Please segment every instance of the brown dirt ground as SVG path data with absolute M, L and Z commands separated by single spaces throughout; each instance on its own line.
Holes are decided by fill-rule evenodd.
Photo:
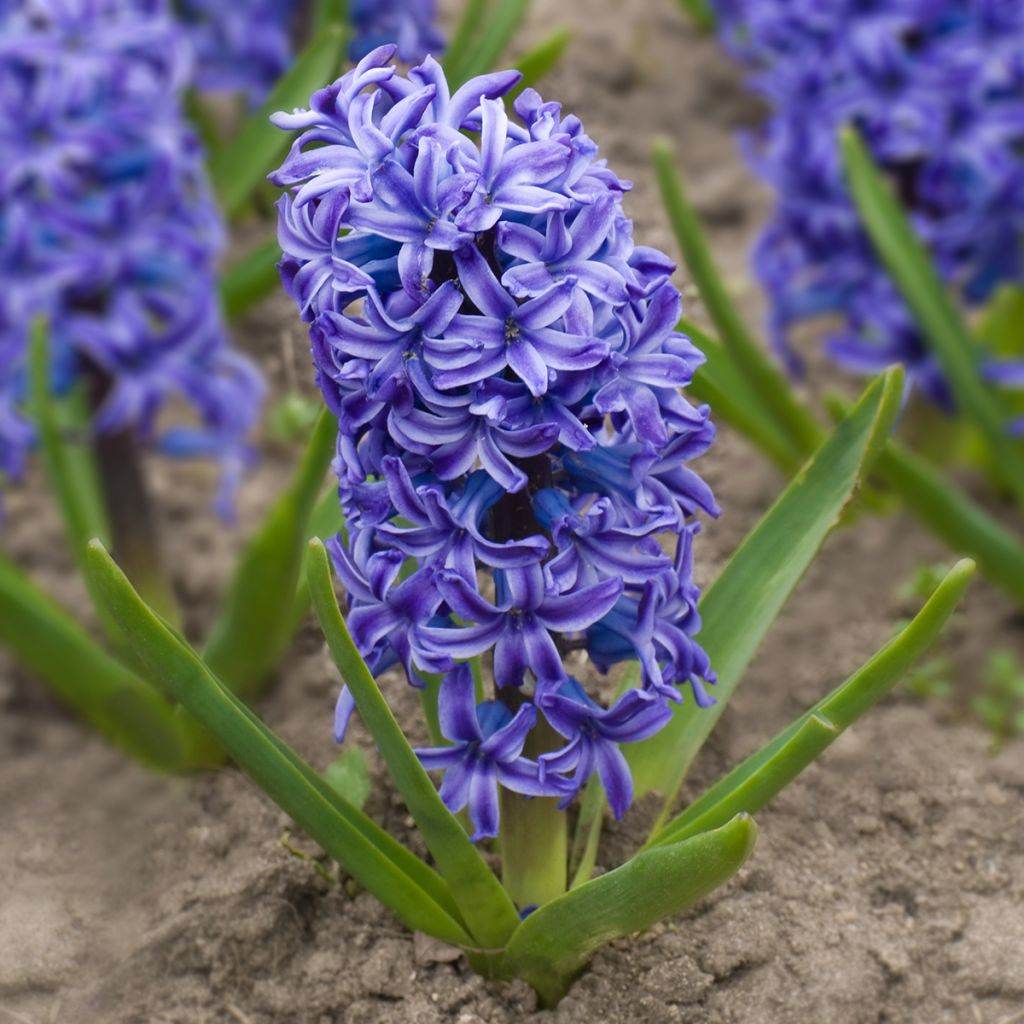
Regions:
M 1024 1019 L 1024 745 L 991 757 L 981 730 L 899 693 L 865 719 L 762 814 L 759 848 L 737 879 L 684 916 L 604 950 L 557 1010 L 539 1014 L 526 987 L 486 984 L 443 949 L 407 934 L 365 894 L 326 879 L 280 842 L 290 823 L 235 770 L 178 781 L 147 776 L 90 735 L 0 653 L 0 1024 L 510 1024 L 515 1021 L 758 1024 L 828 1021 L 838 1024 L 1010 1024 Z M 573 48 L 544 91 L 579 113 L 618 171 L 638 181 L 629 205 L 640 239 L 673 251 L 644 159 L 652 131 L 671 133 L 721 260 L 749 309 L 758 302 L 744 271 L 745 252 L 765 205 L 737 158 L 731 135 L 757 116 L 732 70 L 711 41 L 695 37 L 668 0 L 537 0 L 528 35 L 568 21 L 576 32 Z M 867 519 L 833 537 L 765 645 L 688 783 L 693 794 L 843 677 L 887 638 L 892 620 L 908 610 L 892 595 L 917 563 L 949 557 L 904 516 Z M 169 553 L 195 630 L 208 620 L 237 540 L 202 511 L 210 484 L 195 467 L 159 468 L 157 485 L 167 507 Z M 322 767 L 333 757 L 328 721 L 337 683 L 314 628 L 307 626 L 261 708 L 266 720 Z M 741 441 L 725 430 L 703 467 L 728 513 L 702 537 L 698 559 L 706 581 L 780 488 L 780 480 Z M 81 607 L 55 523 L 34 481 L 9 503 L 4 542 L 48 587 Z M 980 582 L 945 641 L 969 694 L 986 651 L 997 645 L 1022 648 L 1022 616 Z M 303 374 L 302 338 L 286 301 L 277 297 L 249 318 L 238 334 L 279 382 L 287 376 L 283 353 L 292 344 Z M 255 522 L 295 455 L 272 447 L 242 497 L 242 528 Z M 398 836 L 409 838 L 411 824 L 370 753 L 377 783 L 368 809 Z M 629 852 L 631 830 L 651 808 L 643 806 L 608 835 L 601 863 L 612 865 Z M 399 714 L 417 731 L 416 708 L 397 681 L 392 687 Z M 294 836 L 291 845 L 317 856 L 311 843 Z

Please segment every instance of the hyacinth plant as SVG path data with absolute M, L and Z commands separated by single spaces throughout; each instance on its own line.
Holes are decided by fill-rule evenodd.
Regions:
M 169 622 L 181 616 L 161 555 L 160 514 L 146 484 L 145 455 L 214 460 L 221 469 L 216 511 L 230 523 L 238 480 L 254 458 L 249 438 L 259 416 L 263 387 L 259 372 L 229 342 L 223 307 L 238 315 L 254 300 L 252 288 L 234 268 L 225 277 L 222 303 L 217 270 L 224 232 L 206 173 L 203 151 L 183 114 L 183 93 L 193 80 L 194 54 L 186 33 L 163 0 L 29 0 L 4 6 L 0 19 L 0 119 L 9 157 L 1 180 L 0 253 L 7 272 L 0 308 L 0 483 L 17 488 L 34 453 L 38 453 L 70 547 L 82 567 L 89 538 L 105 537 L 138 587 Z M 219 759 L 215 746 L 133 664 L 111 622 L 100 617 L 111 643 L 104 646 L 5 557 L 0 560 L 0 641 L 104 735 L 144 763 L 163 770 L 186 770 Z M 333 431 L 325 421 L 315 433 L 290 488 L 279 498 L 237 563 L 219 616 L 208 631 L 207 655 L 239 692 L 252 693 L 282 654 L 303 605 L 301 594 L 293 618 L 280 616 L 281 595 L 295 593 L 310 516 L 330 462 Z M 336 529 L 337 514 L 325 505 L 318 530 Z M 277 590 L 272 602 L 260 596 L 258 584 Z
M 180 621 L 177 599 L 160 557 L 159 512 L 150 498 L 140 454 L 153 449 L 174 456 L 215 458 L 223 469 L 218 511 L 230 520 L 238 477 L 252 459 L 247 437 L 258 415 L 262 385 L 255 368 L 228 344 L 224 320 L 244 314 L 267 290 L 275 256 L 264 245 L 229 268 L 218 288 L 216 265 L 221 247 L 221 214 L 242 215 L 267 167 L 281 158 L 280 134 L 259 110 L 210 157 L 211 190 L 201 146 L 184 116 L 185 89 L 265 87 L 266 67 L 231 52 L 230 39 L 269 54 L 274 48 L 262 32 L 239 36 L 232 11 L 195 4 L 173 8 L 164 0 L 26 0 L 3 7 L 0 70 L 3 122 L 12 157 L 1 180 L 0 251 L 9 273 L 0 309 L 0 481 L 15 487 L 38 449 L 73 553 L 83 567 L 88 539 L 102 537 L 152 606 L 172 625 Z M 223 753 L 133 662 L 113 623 L 97 608 L 110 645 L 103 646 L 7 559 L 0 560 L 0 641 L 106 737 L 149 766 L 177 772 L 216 763 Z M 310 534 L 330 536 L 341 521 L 334 498 L 316 503 L 333 450 L 333 420 L 325 413 L 312 431 L 292 484 L 277 500 L 239 558 L 226 587 L 221 614 L 205 629 L 207 662 L 238 693 L 252 696 L 277 664 L 309 603 L 302 578 L 302 543 Z M 317 4 L 313 41 L 269 93 L 271 109 L 296 103 L 339 65 L 347 34 L 341 4 Z M 461 34 L 492 49 L 504 46 L 518 18 Z M 523 59 L 528 73 L 542 75 L 566 43 L 563 35 Z M 210 67 L 206 47 L 255 76 L 244 81 Z M 277 12 L 266 6 L 260 25 Z
M 756 171 L 777 191 L 776 212 L 755 250 L 754 268 L 770 296 L 772 345 L 795 367 L 789 334 L 795 325 L 826 314 L 839 329 L 826 342 L 827 351 L 848 368 L 870 372 L 895 361 L 907 368 L 908 388 L 958 416 L 941 450 L 917 451 L 893 441 L 878 464 L 878 481 L 953 549 L 975 557 L 985 574 L 1019 601 L 1024 601 L 1024 542 L 953 484 L 933 462 L 947 459 L 957 436 L 966 437 L 1001 490 L 1024 502 L 1024 448 L 1012 388 L 1024 379 L 1021 369 L 1021 200 L 1024 183 L 1024 83 L 1018 7 L 996 3 L 877 4 L 869 11 L 841 1 L 818 6 L 720 0 L 716 7 L 725 44 L 758 70 L 753 83 L 772 108 L 764 131 L 748 145 Z M 705 400 L 726 392 L 717 409 L 788 472 L 819 442 L 823 430 L 739 316 L 716 269 L 666 142 L 655 148 L 655 165 L 670 218 L 720 341 L 702 334 L 698 345 L 710 360 L 693 385 Z
M 346 529 L 327 544 L 311 544 L 308 579 L 319 620 L 344 683 L 333 721 L 340 739 L 357 716 L 374 741 L 430 853 L 429 863 L 384 831 L 247 710 L 197 653 L 151 611 L 98 541 L 90 547 L 93 583 L 138 658 L 282 808 L 406 925 L 460 947 L 475 970 L 493 978 L 523 978 L 552 1006 L 600 945 L 684 909 L 732 876 L 753 848 L 755 812 L 882 695 L 936 635 L 968 583 L 971 563 L 957 565 L 911 625 L 847 681 L 679 814 L 675 803 L 686 773 L 771 624 L 882 447 L 898 412 L 903 386 L 898 367 L 872 384 L 700 599 L 693 575 L 698 516 L 718 513 L 712 493 L 691 465 L 714 439 L 708 411 L 684 396 L 701 356 L 676 325 L 681 303 L 664 254 L 636 244 L 621 202 L 629 186 L 608 168 L 578 119 L 528 89 L 508 104 L 519 75 L 507 72 L 472 78 L 453 91 L 431 57 L 403 76 L 388 45 L 370 53 L 353 70 L 275 123 L 299 135 L 278 172 L 282 278 L 309 329 L 318 382 L 338 428 L 335 466 Z M 637 797 L 655 790 L 663 795 L 662 813 L 632 859 L 594 879 L 604 810 L 622 818 Z M 413 747 L 381 690 L 409 684 L 419 692 L 424 712 Z M 489 845 L 501 856 L 501 882 L 481 853 Z M 348 593 L 341 614 L 331 568 Z

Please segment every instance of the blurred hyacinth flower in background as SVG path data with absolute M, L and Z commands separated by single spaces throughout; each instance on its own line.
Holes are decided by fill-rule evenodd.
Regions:
M 518 83 L 514 71 L 473 78 L 451 96 L 440 66 L 430 57 L 403 78 L 392 64 L 394 45 L 370 52 L 353 71 L 312 97 L 311 110 L 276 116 L 278 126 L 301 133 L 274 181 L 290 189 L 280 200 L 281 275 L 310 327 L 318 383 L 340 426 L 337 466 L 348 535 L 330 545 L 336 569 L 350 596 L 349 627 L 375 674 L 401 662 L 411 684 L 426 687 L 425 674 L 440 674 L 440 731 L 451 745 L 419 752 L 427 766 L 446 770 L 441 793 L 453 810 L 469 804 L 478 838 L 498 833 L 498 785 L 518 793 L 569 798 L 597 771 L 618 817 L 630 806 L 632 781 L 618 745 L 652 736 L 687 690 L 703 706 L 715 677 L 693 635 L 699 627 L 691 565 L 696 512 L 718 514 L 713 495 L 687 463 L 705 451 L 715 435 L 705 407 L 695 408 L 681 394 L 702 359 L 687 338 L 675 332 L 681 297 L 668 279 L 674 265 L 659 251 L 635 245 L 621 199 L 630 186 L 610 172 L 579 121 L 528 88 L 515 102 L 513 120 L 500 97 Z M 601 671 L 631 658 L 642 661 L 643 679 L 605 711 L 566 671 L 564 657 L 583 649 Z M 494 695 L 476 698 L 466 661 L 493 652 Z M 339 704 L 339 736 L 353 705 L 346 691 Z M 657 543 L 659 533 L 673 536 L 672 556 Z
M 856 373 L 874 373 L 896 361 L 906 365 L 909 383 L 946 411 L 955 405 L 948 378 L 871 243 L 847 186 L 838 138 L 842 125 L 854 125 L 900 198 L 946 285 L 969 307 L 985 303 L 1002 283 L 1024 284 L 1024 6 L 1003 0 L 895 0 L 869 5 L 850 0 L 795 4 L 781 0 L 714 0 L 722 40 L 752 71 L 752 85 L 771 111 L 763 129 L 746 142 L 751 164 L 775 194 L 775 210 L 756 247 L 753 265 L 770 298 L 773 343 L 793 371 L 801 365 L 789 342 L 793 327 L 810 318 L 831 314 L 840 320 L 826 340 L 826 351 L 837 364 Z M 1007 387 L 1020 386 L 1024 364 L 992 355 L 986 375 Z
M 352 24 L 353 38 L 348 52 L 353 62 L 359 61 L 378 46 L 391 43 L 397 45 L 396 58 L 404 63 L 415 64 L 431 54 L 438 58 L 445 48 L 445 39 L 438 29 L 435 0 L 351 0 L 349 12 Z
M 292 58 L 291 30 L 297 5 L 289 0 L 179 0 L 174 9 L 193 48 L 195 62 L 194 87 L 203 92 L 243 93 L 253 107 L 262 102 L 272 86 L 290 65 Z
M 7 271 L 0 303 L 0 445 L 5 473 L 16 475 L 34 435 L 23 410 L 31 323 L 41 316 L 48 322 L 52 389 L 59 394 L 81 384 L 94 410 L 91 427 L 101 436 L 129 431 L 140 441 L 172 455 L 216 458 L 224 470 L 218 509 L 230 516 L 232 491 L 250 455 L 244 441 L 258 414 L 263 386 L 255 366 L 229 346 L 219 307 L 215 266 L 222 246 L 221 222 L 206 181 L 203 154 L 180 106 L 192 67 L 188 42 L 162 0 L 29 0 L 7 6 L 0 22 L 0 125 L 5 160 L 0 175 L 0 260 Z M 195 411 L 194 421 L 160 418 L 172 399 L 185 401 Z

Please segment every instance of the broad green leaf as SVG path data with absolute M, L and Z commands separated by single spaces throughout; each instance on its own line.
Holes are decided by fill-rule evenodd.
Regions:
M 349 0 L 314 0 L 312 24 L 312 32 L 315 36 L 332 25 L 345 26 L 349 19 Z
M 708 0 L 676 0 L 684 14 L 688 16 L 701 31 L 708 33 L 714 32 L 716 28 L 716 19 Z
M 469 79 L 490 72 L 495 66 L 525 17 L 530 0 L 500 0 L 496 10 L 492 9 L 487 17 L 478 22 L 478 31 L 459 56 L 454 74 L 449 74 L 449 84 L 453 91 Z
M 561 58 L 572 37 L 571 31 L 565 27 L 554 30 L 539 43 L 525 54 L 516 62 L 515 67 L 524 77 L 508 95 L 507 99 L 512 100 L 527 88 L 533 87 L 555 67 Z
M 274 87 L 264 104 L 248 118 L 234 139 L 215 153 L 210 161 L 210 177 L 221 208 L 226 216 L 231 217 L 238 213 L 254 190 L 278 164 L 291 143 L 289 135 L 273 126 L 268 119 L 273 113 L 306 106 L 313 93 L 333 81 L 340 66 L 346 34 L 338 25 L 331 25 L 311 41 Z
M 988 580 L 1001 587 L 1019 602 L 1024 603 L 1024 540 L 1005 528 L 985 510 L 945 477 L 931 463 L 891 439 L 882 449 L 875 466 L 874 474 L 894 492 L 917 518 L 954 551 L 971 557 Z M 846 405 L 840 401 L 832 401 L 829 409 L 839 416 L 845 415 Z
M 942 282 L 928 254 L 860 136 L 851 128 L 841 132 L 841 148 L 848 181 L 861 217 L 874 244 L 915 317 L 925 339 L 941 365 L 957 405 L 983 434 L 1007 487 L 1024 503 L 1024 450 L 1007 432 L 1008 416 L 980 376 L 980 350 L 950 296 L 950 288 Z
M 952 569 L 916 617 L 857 672 L 757 752 L 750 756 L 651 838 L 648 845 L 672 843 L 720 826 L 741 812 L 755 814 L 832 743 L 850 725 L 889 692 L 939 635 L 964 593 L 974 571 L 973 563 L 964 559 Z
M 434 785 L 409 744 L 349 634 L 334 593 L 332 574 L 327 552 L 320 540 L 311 541 L 308 579 L 314 607 L 337 668 L 349 688 L 363 722 L 376 743 L 398 789 L 472 933 L 481 946 L 494 949 L 502 947 L 518 924 L 519 917 L 507 893 L 464 831 L 457 818 L 445 807 Z
M 462 14 L 441 62 L 452 92 L 469 77 L 462 71 L 472 60 L 472 46 L 488 12 L 489 0 L 465 0 L 462 9 Z
M 280 496 L 241 555 L 228 588 L 221 614 L 212 629 L 203 655 L 212 672 L 239 694 L 251 693 L 279 661 L 293 636 L 293 619 L 281 610 L 290 606 L 298 587 L 309 522 L 335 449 L 338 423 L 326 409 L 320 416 L 291 486 Z
M 677 168 L 672 144 L 665 138 L 655 140 L 653 151 L 653 164 L 667 213 L 686 265 L 696 284 L 721 341 L 738 369 L 747 377 L 753 394 L 788 434 L 792 443 L 801 453 L 808 454 L 821 443 L 823 431 L 810 412 L 796 398 L 784 373 L 761 348 L 739 313 L 717 269 L 697 214 L 690 201 Z
M 748 858 L 756 839 L 756 827 L 752 819 L 741 814 L 723 827 L 677 843 L 640 852 L 623 865 L 572 890 L 529 915 L 510 940 L 504 966 L 508 976 L 524 978 L 537 991 L 546 1006 L 555 1005 L 598 948 L 612 940 L 649 927 L 693 905 L 730 878 Z
M 847 507 L 857 487 L 886 440 L 901 406 L 902 369 L 894 366 L 868 388 L 849 416 L 840 424 L 738 548 L 699 604 L 703 623 L 699 638 L 718 676 L 714 707 L 701 709 L 690 699 L 678 706 L 667 727 L 649 740 L 625 748 L 633 770 L 638 795 L 655 788 L 665 795 L 662 819 L 670 811 L 691 762 L 724 710 L 762 640 L 826 538 Z
M 786 432 L 779 427 L 778 421 L 770 410 L 764 408 L 746 377 L 736 366 L 730 354 L 722 345 L 689 321 L 683 319 L 677 328 L 689 336 L 706 358 L 705 364 L 699 368 L 688 388 L 688 394 L 712 406 L 713 418 L 725 421 L 760 448 L 777 466 L 790 476 L 804 461 Z
M 191 767 L 189 728 L 176 716 L 174 706 L 122 663 L 105 651 L 61 608 L 5 559 L 0 558 L 0 641 L 22 665 L 48 685 L 68 705 L 104 737 L 148 767 L 167 772 L 182 772 Z
M 410 928 L 420 930 L 456 945 L 471 946 L 473 941 L 445 903 L 451 903 L 445 885 L 432 870 L 337 793 L 291 749 L 266 728 L 246 706 L 220 682 L 188 644 L 147 607 L 98 541 L 89 546 L 89 568 L 99 594 L 112 618 L 117 621 L 140 661 L 157 681 L 218 739 L 238 765 L 354 878 Z
M 252 249 L 229 267 L 222 276 L 220 284 L 221 300 L 225 314 L 229 320 L 235 320 L 272 292 L 279 283 L 277 264 L 281 257 L 281 248 L 276 238 L 272 238 Z
M 346 749 L 324 772 L 325 781 L 341 796 L 360 811 L 365 805 L 371 791 L 371 782 L 364 753 L 360 748 L 352 746 Z

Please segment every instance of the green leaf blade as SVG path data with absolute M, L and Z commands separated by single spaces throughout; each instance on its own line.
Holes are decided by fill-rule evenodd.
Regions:
M 211 181 L 220 206 L 226 216 L 233 217 L 239 212 L 253 191 L 274 168 L 290 144 L 289 135 L 275 127 L 268 121 L 272 114 L 306 105 L 313 93 L 333 80 L 340 66 L 346 34 L 340 26 L 330 25 L 310 42 L 275 86 L 262 106 L 247 119 L 234 139 L 211 156 L 209 169 Z
M 222 612 L 212 629 L 203 655 L 213 674 L 224 681 L 238 694 L 252 693 L 280 660 L 294 632 L 294 618 L 281 610 L 282 601 L 294 600 L 299 584 L 310 520 L 336 447 L 337 423 L 327 410 L 322 411 L 291 486 L 278 499 L 238 560 L 224 600 Z
M 756 840 L 756 826 L 751 818 L 741 815 L 719 829 L 679 843 L 640 852 L 622 866 L 580 886 L 537 910 L 524 921 L 509 942 L 505 967 L 510 976 L 523 977 L 537 990 L 546 1006 L 556 1003 L 596 950 L 613 939 L 647 928 L 659 921 L 687 909 L 730 878 L 748 858 Z
M 512 901 L 452 813 L 445 807 L 434 785 L 411 748 L 381 692 L 350 637 L 334 593 L 332 574 L 327 552 L 318 540 L 310 543 L 308 581 L 317 616 L 338 670 L 351 692 L 363 723 L 374 739 L 407 806 L 452 893 L 472 933 L 482 946 L 494 949 L 502 947 L 520 922 Z
M 236 320 L 273 291 L 280 281 L 277 264 L 281 257 L 281 246 L 275 237 L 257 246 L 229 267 L 221 277 L 220 286 L 221 301 L 226 317 L 230 320 Z
M 655 788 L 666 795 L 662 818 L 668 813 L 694 757 L 723 712 L 766 633 L 853 496 L 858 485 L 888 437 L 901 405 L 902 372 L 896 367 L 874 382 L 851 412 L 785 490 L 780 498 L 742 543 L 700 603 L 703 625 L 698 639 L 707 652 L 718 676 L 714 707 L 702 709 L 690 701 L 678 706 L 670 723 L 652 739 L 629 747 L 626 752 L 634 773 L 638 795 Z
M 688 270 L 693 278 L 722 343 L 731 356 L 736 367 L 748 378 L 754 398 L 788 435 L 791 442 L 801 454 L 808 454 L 817 448 L 823 437 L 823 431 L 810 412 L 795 397 L 784 373 L 761 348 L 737 310 L 716 266 L 697 214 L 687 194 L 677 166 L 672 145 L 666 138 L 655 140 L 652 156 L 654 168 L 665 208 Z
M 50 390 L 49 328 L 44 318 L 37 318 L 32 325 L 29 368 L 32 413 L 36 424 L 47 480 L 58 504 L 72 553 L 81 568 L 85 565 L 87 545 L 94 536 L 106 536 L 107 525 L 102 512 L 102 500 L 82 486 L 81 473 L 86 453 L 74 450 L 65 436 L 64 426 Z
M 164 772 L 179 773 L 191 768 L 188 732 L 176 715 L 172 705 L 121 662 L 106 652 L 61 608 L 5 559 L 0 557 L 0 642 L 14 654 L 20 663 L 49 686 L 69 706 L 106 739 L 148 767 Z
M 461 924 L 429 890 L 441 881 L 423 882 L 432 871 L 335 791 L 252 714 L 213 674 L 194 651 L 147 607 L 98 541 L 89 547 L 89 568 L 108 613 L 117 621 L 140 661 L 177 701 L 218 738 L 238 765 L 292 818 L 378 900 L 393 911 L 406 926 L 462 947 L 473 943 Z
M 973 575 L 974 563 L 964 559 L 951 570 L 915 618 L 860 669 L 757 752 L 751 755 L 651 838 L 650 845 L 675 842 L 722 825 L 738 813 L 756 813 L 831 744 L 843 732 L 893 688 L 915 662 L 931 646 L 955 610 Z
M 841 149 L 848 181 L 860 215 L 875 247 L 915 317 L 926 340 L 940 364 L 958 406 L 978 427 L 995 457 L 1006 483 L 1024 505 L 1024 452 L 1007 431 L 1007 417 L 996 398 L 983 382 L 979 366 L 980 352 L 925 249 L 857 131 L 847 128 L 841 132 Z
M 788 435 L 779 428 L 777 420 L 764 408 L 746 377 L 737 367 L 731 355 L 720 342 L 712 338 L 691 322 L 683 319 L 677 329 L 688 335 L 707 360 L 698 370 L 687 390 L 690 395 L 711 406 L 714 419 L 720 419 L 731 425 L 761 450 L 781 469 L 789 475 L 796 471 L 804 460 Z
M 450 87 L 454 91 L 471 78 L 487 73 L 495 66 L 525 17 L 530 0 L 501 0 L 496 9 L 486 18 L 475 9 L 467 14 L 473 13 L 475 35 L 464 42 L 456 38 L 454 67 L 450 64 L 445 65 Z
M 543 39 L 516 62 L 515 67 L 522 75 L 522 79 L 507 96 L 508 101 L 514 100 L 524 89 L 534 87 L 557 65 L 569 44 L 573 35 L 568 28 L 563 27 L 553 31 Z

